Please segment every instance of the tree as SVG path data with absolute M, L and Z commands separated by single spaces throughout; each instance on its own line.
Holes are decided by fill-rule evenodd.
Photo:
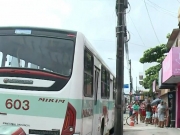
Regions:
M 168 39 L 169 39 L 171 34 L 169 32 L 166 37 Z
M 155 79 L 157 84 L 158 82 L 158 74 L 161 67 L 161 64 L 165 57 L 164 54 L 168 52 L 168 51 L 165 44 L 161 44 L 161 45 L 156 46 L 145 51 L 142 58 L 140 58 L 140 62 L 144 64 L 144 63 L 148 63 L 157 62 L 157 65 L 151 67 L 145 71 L 145 73 L 146 77 L 143 80 L 143 84 L 144 88 L 148 89 L 148 88 L 150 89 L 149 94 L 149 95 L 153 95 L 152 92 L 152 84 Z
M 145 51 L 142 58 L 140 58 L 140 62 L 144 64 L 145 63 L 149 63 L 156 62 L 161 63 L 164 59 L 165 55 L 164 57 L 164 53 L 167 53 L 167 49 L 165 44 L 162 44 L 153 48 L 151 48 Z

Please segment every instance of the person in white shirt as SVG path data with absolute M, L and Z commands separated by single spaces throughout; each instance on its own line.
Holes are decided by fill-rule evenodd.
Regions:
M 164 119 L 165 115 L 163 114 L 165 114 L 165 110 L 164 103 L 162 100 L 161 102 L 158 106 L 157 108 L 158 110 L 158 115 L 159 123 L 159 127 L 162 128 L 164 127 Z

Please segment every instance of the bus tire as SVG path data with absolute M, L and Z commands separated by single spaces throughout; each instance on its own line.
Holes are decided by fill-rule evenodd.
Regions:
M 104 135 L 104 117 L 102 120 L 101 126 L 100 135 Z
M 112 127 L 109 132 L 109 135 L 115 134 L 114 133 L 114 127 Z

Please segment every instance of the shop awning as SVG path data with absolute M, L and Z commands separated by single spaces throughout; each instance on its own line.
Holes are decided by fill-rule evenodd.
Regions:
M 176 84 L 180 82 L 180 47 L 172 47 L 168 54 L 164 60 L 162 66 L 162 83 L 167 84 Z

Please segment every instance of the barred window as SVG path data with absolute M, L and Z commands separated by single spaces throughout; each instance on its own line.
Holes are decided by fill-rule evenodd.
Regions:
M 113 78 L 113 99 L 115 99 L 116 93 L 116 78 Z
M 110 75 L 109 71 L 102 66 L 101 71 L 101 97 L 104 98 L 109 98 L 110 94 Z

